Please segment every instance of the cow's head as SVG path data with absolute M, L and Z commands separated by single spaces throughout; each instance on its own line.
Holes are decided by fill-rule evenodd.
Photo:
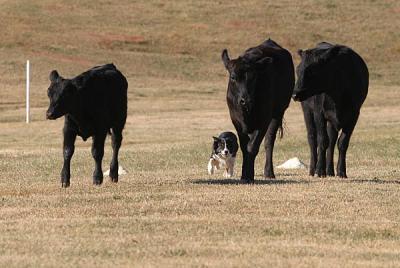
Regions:
M 340 46 L 334 46 L 330 48 L 322 50 L 315 49 L 307 50 L 298 50 L 298 53 L 301 58 L 301 63 L 296 67 L 297 79 L 293 93 L 293 99 L 296 101 L 303 101 L 312 96 L 326 92 L 328 92 L 333 88 L 334 82 L 335 67 L 331 63 L 340 50 Z
M 50 74 L 49 78 L 51 83 L 49 87 L 47 92 L 50 102 L 49 107 L 46 113 L 47 120 L 48 119 L 54 120 L 64 115 L 69 112 L 72 106 L 77 92 L 76 88 L 69 79 L 65 79 L 60 76 L 57 71 L 53 70 Z
M 228 55 L 228 51 L 224 49 L 221 56 L 225 67 L 229 73 L 229 81 L 228 88 L 233 95 L 237 105 L 243 108 L 241 109 L 248 113 L 253 109 L 256 98 L 256 92 L 257 82 L 261 79 L 265 78 L 265 73 L 269 68 L 269 66 L 272 62 L 272 58 L 268 57 L 259 58 L 253 61 L 246 59 L 243 57 L 239 57 L 236 59 L 231 60 Z

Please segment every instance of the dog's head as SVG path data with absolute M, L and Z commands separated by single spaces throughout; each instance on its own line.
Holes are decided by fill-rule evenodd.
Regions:
M 217 155 L 223 158 L 234 157 L 236 157 L 236 154 L 238 150 L 238 143 L 237 145 L 236 135 L 234 138 L 230 137 L 221 137 L 221 135 L 218 137 L 213 137 L 214 141 L 213 146 L 213 154 Z

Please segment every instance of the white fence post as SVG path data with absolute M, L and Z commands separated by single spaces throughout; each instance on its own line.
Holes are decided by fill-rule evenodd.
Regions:
M 30 64 L 29 60 L 27 60 L 26 67 L 26 123 L 29 123 L 30 121 Z

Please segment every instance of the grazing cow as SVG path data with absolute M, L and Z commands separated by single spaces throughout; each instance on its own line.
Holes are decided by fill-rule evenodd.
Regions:
M 104 146 L 106 135 L 111 132 L 112 138 L 113 155 L 110 167 L 110 177 L 113 182 L 118 182 L 118 152 L 121 145 L 122 137 L 122 131 L 126 122 L 127 112 L 127 90 L 128 84 L 126 79 L 116 67 L 112 64 L 95 67 L 71 79 L 66 79 L 60 76 L 56 70 L 52 71 L 49 76 L 51 83 L 47 93 L 50 100 L 50 104 L 46 114 L 47 118 L 53 120 L 65 115 L 65 120 L 63 132 L 64 136 L 63 149 L 64 162 L 61 174 L 61 179 L 62 187 L 68 187 L 70 184 L 70 161 L 74 152 L 74 145 L 77 134 L 85 141 L 88 137 L 93 137 L 92 152 L 95 162 L 95 168 L 93 176 L 93 183 L 97 185 L 101 184 L 103 180 L 102 164 L 102 160 L 104 153 Z
M 334 176 L 333 159 L 335 145 L 337 141 L 339 155 L 336 172 L 339 177 L 346 178 L 346 154 L 351 136 L 358 119 L 361 107 L 368 93 L 369 75 L 367 67 L 362 58 L 350 48 L 342 45 L 334 45 L 323 42 L 312 49 L 297 51 L 301 58 L 301 62 L 297 68 L 298 79 L 294 90 L 293 99 L 301 102 L 308 135 L 308 140 L 311 152 L 310 165 L 310 175 L 313 176 L 316 172 L 319 177 Z M 341 130 L 339 140 L 337 134 Z
M 243 154 L 243 159 L 241 180 L 250 183 L 254 181 L 254 162 L 259 150 L 260 145 L 265 136 L 266 160 L 264 174 L 265 178 L 275 178 L 272 161 L 273 149 L 278 129 L 282 129 L 282 122 L 285 111 L 289 104 L 294 85 L 294 69 L 291 54 L 285 49 L 269 38 L 259 46 L 247 49 L 244 53 L 236 59 L 230 60 L 226 48 L 222 53 L 222 60 L 229 73 L 229 79 L 227 93 L 227 102 L 232 122 L 238 134 L 241 150 Z

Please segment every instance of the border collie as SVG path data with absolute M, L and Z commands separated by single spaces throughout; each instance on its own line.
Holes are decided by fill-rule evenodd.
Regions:
M 224 174 L 225 178 L 229 178 L 233 176 L 235 160 L 238 149 L 238 145 L 237 138 L 235 134 L 231 132 L 223 132 L 217 137 L 213 137 L 214 140 L 212 148 L 212 152 L 208 164 L 208 172 L 210 175 L 213 174 L 216 169 L 220 169 L 225 168 Z

